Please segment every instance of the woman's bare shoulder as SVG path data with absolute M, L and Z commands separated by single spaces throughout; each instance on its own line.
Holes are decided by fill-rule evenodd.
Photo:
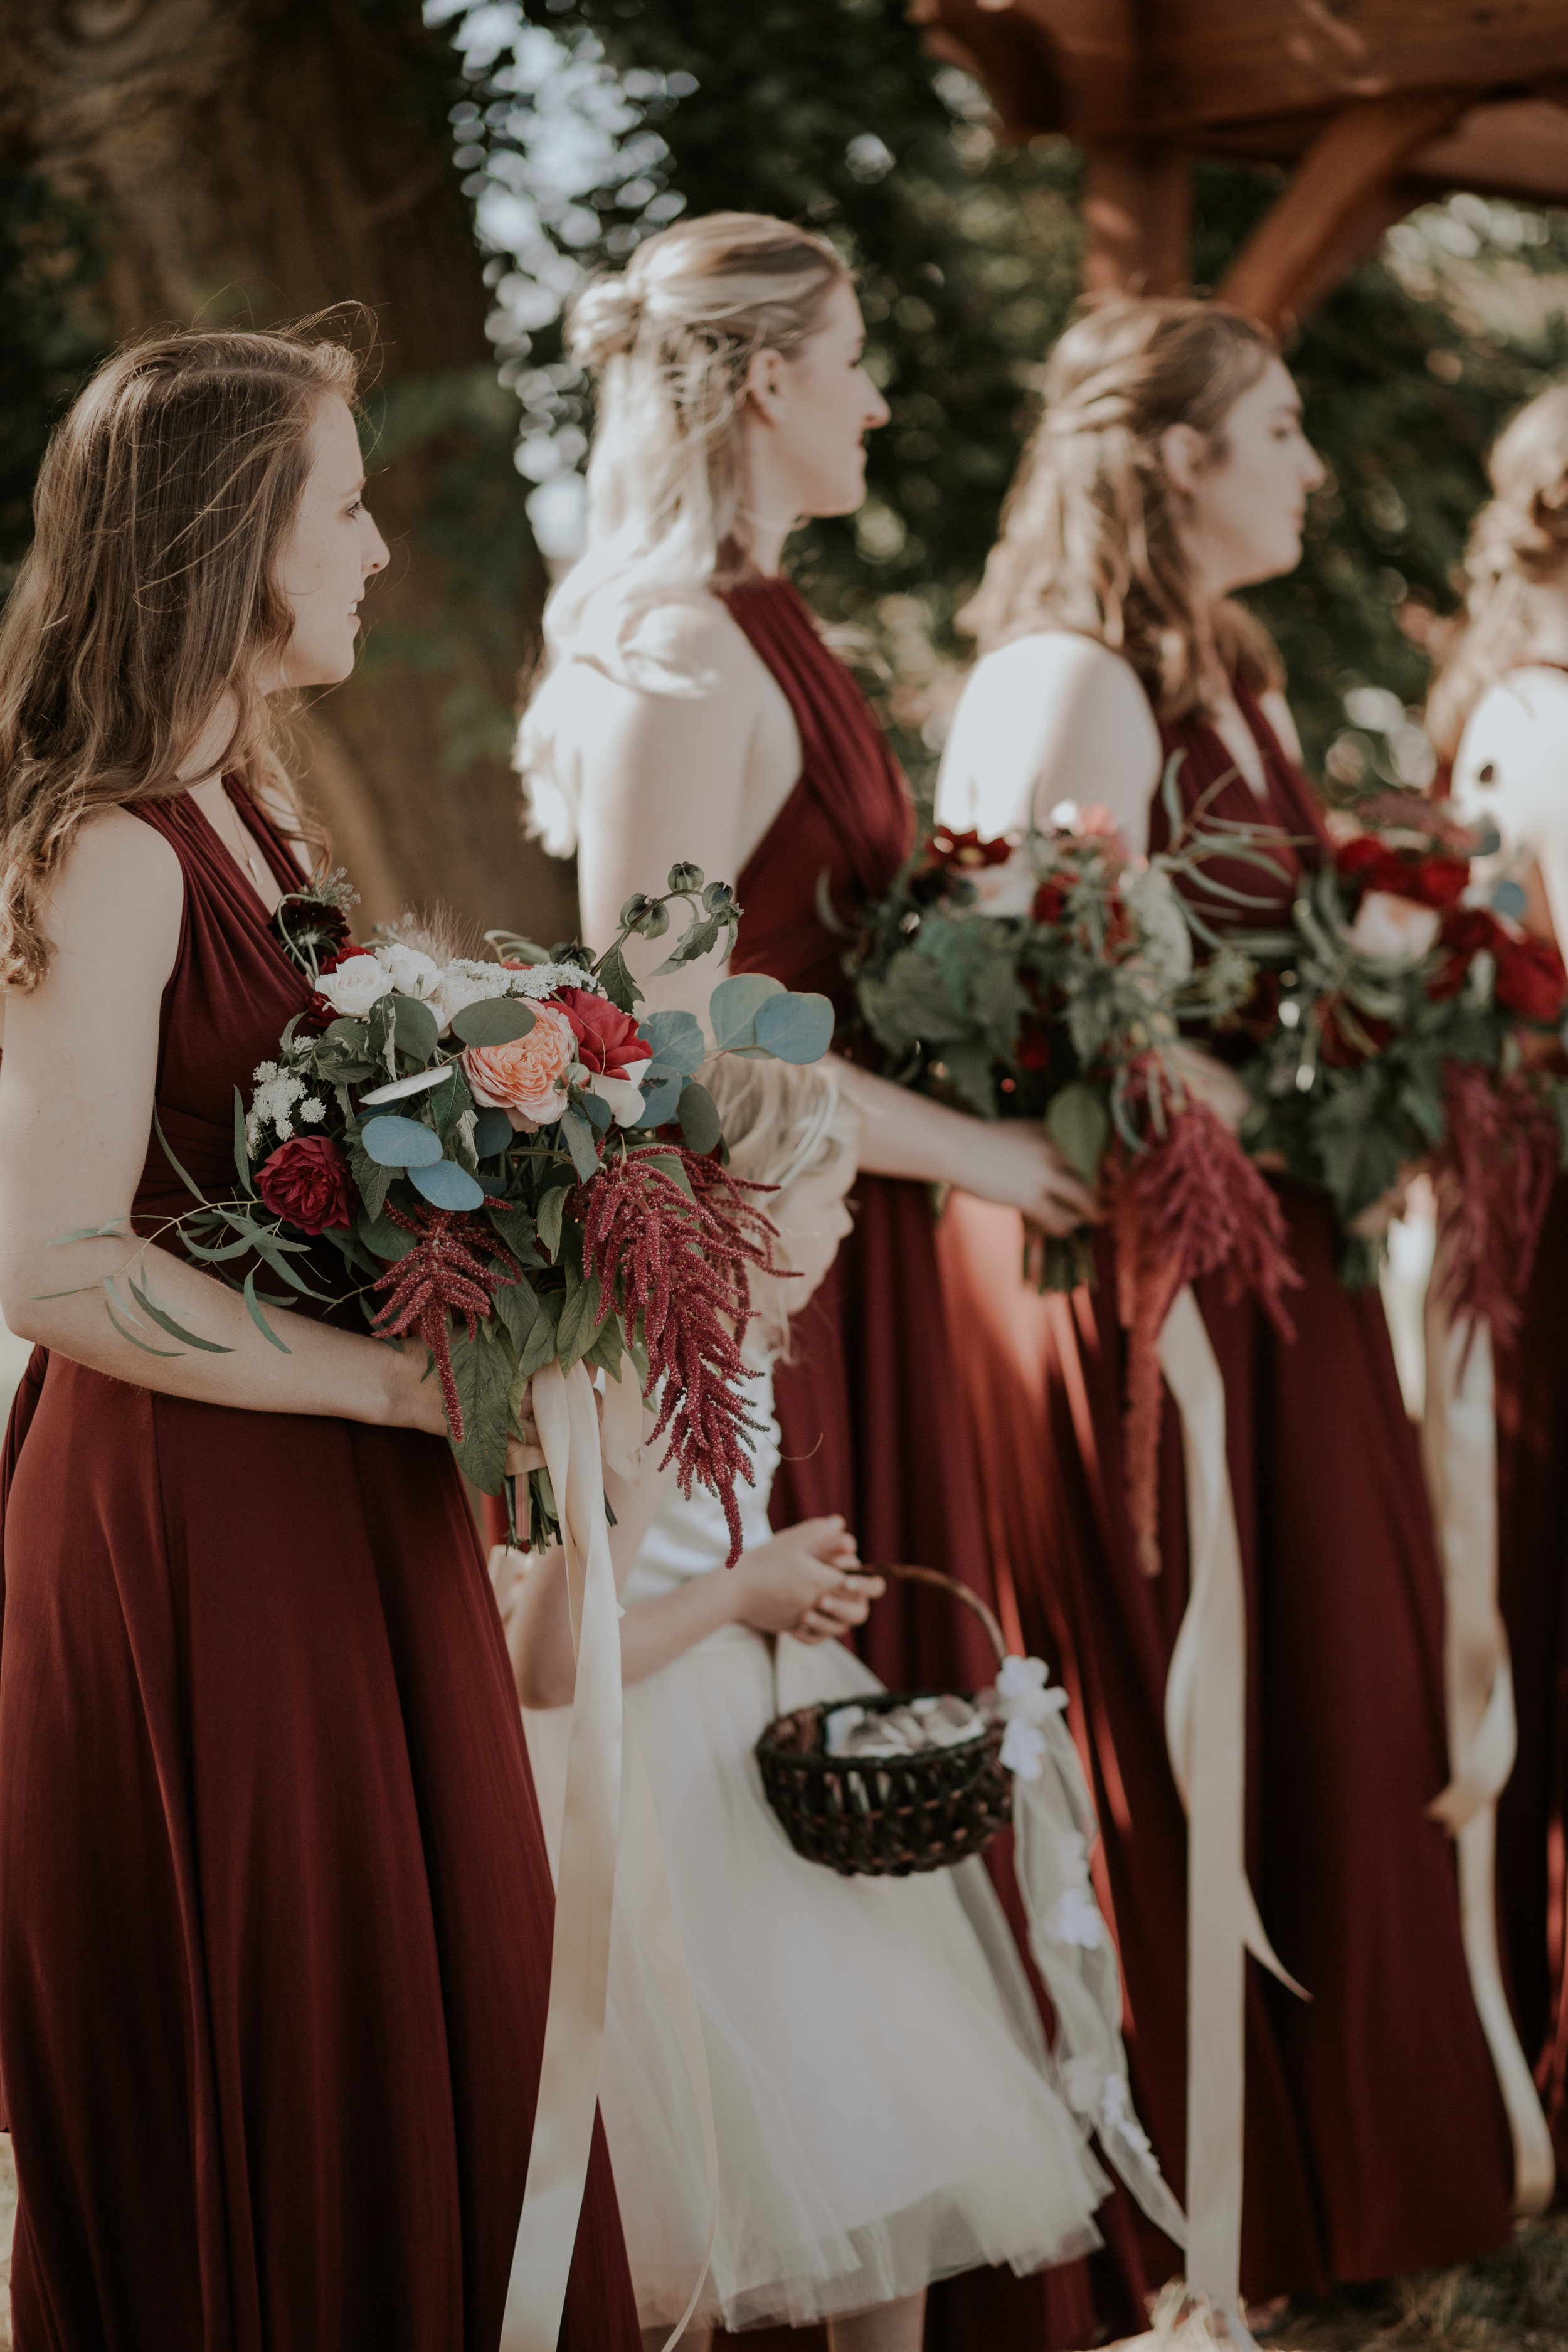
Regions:
M 1089 638 L 1059 629 L 1018 636 L 984 656 L 965 687 L 944 753 L 939 804 L 951 822 L 965 821 L 999 829 L 1026 823 L 1055 799 L 1138 801 L 1159 777 L 1160 734 L 1142 684 L 1127 661 Z M 1090 782 L 1103 772 L 1120 781 L 1119 792 Z
M 49 888 L 47 922 L 57 945 L 77 950 L 99 938 L 121 944 L 142 940 L 155 955 L 177 933 L 184 898 L 184 878 L 179 858 L 163 834 L 122 807 L 98 808 L 83 820 Z

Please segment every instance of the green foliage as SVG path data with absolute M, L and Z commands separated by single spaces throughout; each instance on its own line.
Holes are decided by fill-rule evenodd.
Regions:
M 90 224 L 79 209 L 62 202 L 35 172 L 0 171 L 0 598 L 6 593 L 32 537 L 32 496 L 37 473 L 52 425 L 86 375 L 103 355 L 106 344 L 91 296 L 103 263 Z

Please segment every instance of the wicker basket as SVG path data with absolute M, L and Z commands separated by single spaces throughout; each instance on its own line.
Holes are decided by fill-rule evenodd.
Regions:
M 765 1729 L 755 1749 L 766 1795 L 798 1854 L 847 1875 L 905 1875 L 947 1867 L 981 1852 L 1012 1818 L 1012 1777 L 999 1760 L 1005 1727 L 999 1723 L 958 1746 L 897 1758 L 828 1757 L 824 1748 L 826 1717 L 846 1701 L 810 1705 L 778 1717 Z M 999 1624 L 986 1603 L 957 1580 L 920 1566 L 868 1567 L 864 1573 L 932 1584 L 958 1598 L 982 1619 L 1000 1664 L 1007 1654 Z M 923 1694 L 868 1694 L 855 1701 L 869 1713 L 885 1712 Z

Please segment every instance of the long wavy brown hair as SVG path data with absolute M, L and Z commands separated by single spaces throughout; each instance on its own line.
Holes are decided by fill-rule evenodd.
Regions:
M 1558 384 L 1539 394 L 1514 416 L 1493 447 L 1489 467 L 1494 495 L 1474 519 L 1466 552 L 1466 613 L 1432 688 L 1426 713 L 1426 730 L 1442 758 L 1453 759 L 1468 716 L 1485 693 L 1527 651 L 1532 629 L 1530 588 L 1560 574 L 1568 560 L 1568 384 Z
M 96 810 L 178 794 L 179 769 L 227 694 L 234 701 L 234 729 L 221 763 L 321 858 L 326 836 L 300 805 L 272 745 L 273 713 L 256 679 L 265 662 L 288 646 L 293 617 L 276 570 L 309 474 L 309 431 L 325 396 L 356 400 L 360 363 L 342 342 L 317 339 L 311 321 L 287 331 L 165 333 L 131 345 L 104 363 L 54 432 L 35 494 L 36 537 L 0 621 L 0 987 L 29 992 L 45 977 L 50 949 L 43 911 L 50 886 L 83 820 Z
M 1167 428 L 1184 424 L 1205 436 L 1209 464 L 1224 460 L 1226 418 L 1278 354 L 1274 342 L 1257 323 L 1215 302 L 1145 297 L 1110 302 L 1085 314 L 1062 335 L 1046 368 L 1041 414 L 1003 509 L 1002 528 L 980 588 L 958 619 L 984 652 L 1029 631 L 1053 626 L 1084 635 L 1123 656 L 1141 677 L 1161 719 L 1177 719 L 1206 709 L 1232 674 L 1259 691 L 1281 683 L 1282 667 L 1264 628 L 1240 604 L 1205 600 L 1194 579 L 1181 531 L 1181 501 L 1165 471 L 1161 445 Z

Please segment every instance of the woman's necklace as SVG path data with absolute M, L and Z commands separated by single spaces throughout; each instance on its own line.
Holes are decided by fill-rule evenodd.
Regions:
M 223 801 L 226 841 L 236 859 L 247 868 L 259 894 L 265 900 L 268 877 L 256 853 L 255 841 L 225 788 Z

